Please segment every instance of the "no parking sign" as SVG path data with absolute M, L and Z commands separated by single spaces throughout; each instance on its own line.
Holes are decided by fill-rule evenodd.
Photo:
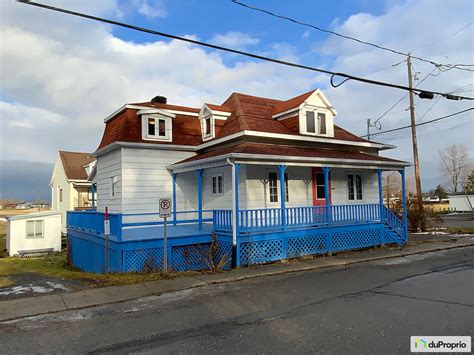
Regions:
M 170 217 L 172 212 L 171 207 L 171 199 L 169 198 L 162 198 L 160 199 L 159 200 L 159 216 L 162 218 Z

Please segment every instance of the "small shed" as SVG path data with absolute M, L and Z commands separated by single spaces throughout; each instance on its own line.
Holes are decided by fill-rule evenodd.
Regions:
M 471 194 L 461 193 L 453 193 L 455 194 L 450 194 L 448 195 L 449 199 L 449 208 L 451 211 L 464 212 L 471 212 L 473 211 L 474 201 L 474 194 L 470 193 Z
M 7 227 L 7 236 L 6 245 L 9 256 L 39 256 L 61 251 L 61 212 L 43 212 L 21 215 L 11 216 L 7 217 L 8 226 Z

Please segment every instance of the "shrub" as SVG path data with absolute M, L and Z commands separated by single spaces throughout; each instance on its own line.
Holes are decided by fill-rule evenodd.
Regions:
M 426 226 L 426 228 L 432 228 L 437 227 L 441 223 L 441 219 L 438 213 L 430 206 L 424 206 L 423 211 L 419 211 L 418 204 L 417 195 L 412 193 L 407 193 L 407 209 L 408 231 L 413 232 L 424 231 L 422 226 Z M 397 200 L 391 207 L 391 211 L 395 214 L 401 219 L 403 218 L 403 205 L 401 195 L 400 193 Z

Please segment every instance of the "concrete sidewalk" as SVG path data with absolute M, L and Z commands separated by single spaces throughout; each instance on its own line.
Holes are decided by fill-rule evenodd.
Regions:
M 3 321 L 49 313 L 83 308 L 124 301 L 186 289 L 219 283 L 233 282 L 246 279 L 322 268 L 337 267 L 376 260 L 401 257 L 411 255 L 459 248 L 474 247 L 474 237 L 467 237 L 454 241 L 435 242 L 420 244 L 413 244 L 397 249 L 373 249 L 339 254 L 334 256 L 320 256 L 304 260 L 298 260 L 236 269 L 228 272 L 208 274 L 149 282 L 140 284 L 93 289 L 77 292 L 19 299 L 0 302 L 0 321 Z

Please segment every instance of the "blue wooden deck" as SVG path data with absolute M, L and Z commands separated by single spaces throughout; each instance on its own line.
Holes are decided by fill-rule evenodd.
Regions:
M 182 237 L 182 238 L 205 235 L 210 235 L 213 230 L 213 223 L 203 223 L 201 231 L 199 227 L 198 223 L 190 223 L 192 224 L 172 225 L 167 225 L 167 238 L 173 238 Z M 160 225 L 156 226 L 138 227 L 123 229 L 122 234 L 122 241 L 157 239 L 163 239 L 164 228 Z

